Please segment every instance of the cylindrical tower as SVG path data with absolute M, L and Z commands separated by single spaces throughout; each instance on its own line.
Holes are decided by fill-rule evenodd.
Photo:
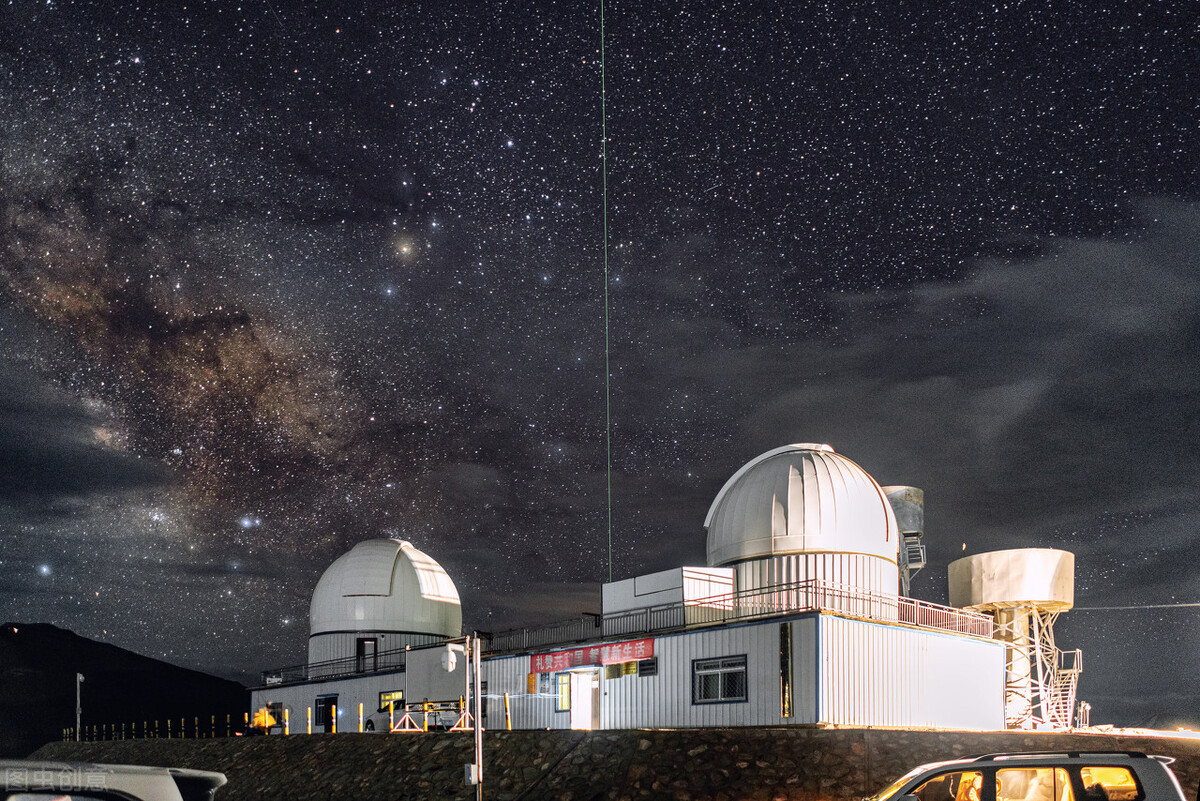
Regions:
M 716 496 L 706 517 L 708 565 L 734 567 L 737 591 L 741 594 L 814 580 L 839 585 L 871 596 L 890 598 L 893 608 L 898 579 L 898 530 L 893 510 L 878 483 L 853 461 L 835 452 L 829 445 L 805 443 L 785 446 L 763 454 L 736 471 Z
M 993 614 L 996 621 L 996 638 L 1007 643 L 1006 720 L 1010 728 L 1032 728 L 1039 723 L 1055 727 L 1070 727 L 1077 677 L 1081 666 L 1077 654 L 1067 666 L 1054 642 L 1053 623 L 1057 616 L 1073 606 L 1074 555 L 1063 550 L 1028 548 L 981 553 L 954 561 L 948 566 L 949 598 L 951 605 Z

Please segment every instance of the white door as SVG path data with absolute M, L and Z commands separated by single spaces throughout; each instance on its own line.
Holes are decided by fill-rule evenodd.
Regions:
M 572 672 L 570 676 L 570 728 L 578 730 L 592 730 L 598 726 L 598 704 L 599 672 L 595 669 Z

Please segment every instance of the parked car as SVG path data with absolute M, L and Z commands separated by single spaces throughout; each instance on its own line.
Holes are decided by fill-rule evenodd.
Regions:
M 139 801 L 212 801 L 217 789 L 227 782 L 223 773 L 176 768 L 20 760 L 0 760 L 0 796 L 10 801 Z
M 922 765 L 910 771 L 865 801 L 1185 801 L 1176 777 L 1169 767 L 1172 758 L 1133 752 L 1031 752 L 994 754 Z

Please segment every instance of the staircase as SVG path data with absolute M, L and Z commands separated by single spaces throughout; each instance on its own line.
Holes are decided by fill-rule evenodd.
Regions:
M 1042 699 L 1043 718 L 1046 723 L 1057 728 L 1072 728 L 1078 679 L 1082 669 L 1082 652 L 1078 650 L 1058 653 L 1058 661 L 1053 678 L 1047 690 L 1047 697 Z

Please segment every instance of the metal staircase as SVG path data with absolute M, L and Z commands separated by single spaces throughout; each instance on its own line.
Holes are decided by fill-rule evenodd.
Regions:
M 1046 723 L 1056 728 L 1072 728 L 1078 681 L 1082 668 L 1082 651 L 1078 649 L 1072 651 L 1058 651 L 1058 658 L 1046 694 L 1042 700 L 1043 716 Z

